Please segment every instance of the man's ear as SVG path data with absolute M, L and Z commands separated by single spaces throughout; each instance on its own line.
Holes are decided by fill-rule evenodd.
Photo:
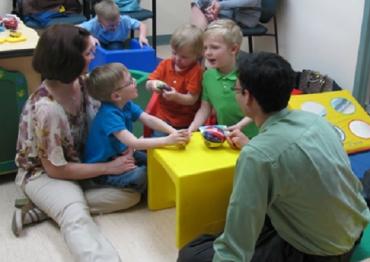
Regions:
M 246 89 L 244 89 L 244 94 L 245 102 L 247 105 L 251 105 L 251 104 L 254 100 L 253 94 L 252 96 L 251 93 Z

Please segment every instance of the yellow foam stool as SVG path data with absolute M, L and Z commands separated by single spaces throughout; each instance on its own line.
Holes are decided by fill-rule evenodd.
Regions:
M 324 92 L 324 93 L 301 95 L 291 96 L 289 103 L 289 109 L 297 109 L 311 112 L 324 117 L 333 125 L 341 138 L 344 148 L 347 153 L 353 153 L 370 149 L 370 117 L 348 90 L 341 90 L 343 91 Z
M 205 233 L 217 233 L 223 230 L 226 216 L 226 212 L 231 191 L 235 165 L 240 151 L 231 149 L 226 142 L 220 147 L 212 149 L 208 148 L 204 143 L 200 133 L 197 132 L 193 134 L 189 144 L 182 150 L 175 148 L 164 148 L 152 149 L 148 151 L 148 208 L 154 210 L 168 208 L 176 206 L 176 243 L 178 247 L 181 247 L 199 235 Z

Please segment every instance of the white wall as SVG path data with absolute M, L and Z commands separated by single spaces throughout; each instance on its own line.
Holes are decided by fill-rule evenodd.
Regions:
M 345 0 L 281 0 L 278 15 L 278 23 L 280 54 L 290 61 L 295 70 L 308 69 L 313 69 L 329 75 L 341 86 L 352 91 L 354 79 L 363 13 L 364 0 L 349 1 Z M 189 22 L 190 12 L 190 0 L 157 0 L 157 35 L 170 34 L 181 24 Z M 274 44 L 272 37 L 263 37 L 255 40 L 254 50 L 275 51 Z M 0 15 L 11 11 L 11 1 L 0 1 Z M 142 6 L 151 8 L 151 0 L 141 0 Z M 243 50 L 248 50 L 247 39 L 244 39 Z M 148 21 L 148 30 L 151 26 Z
M 172 34 L 173 31 L 182 24 L 190 22 L 190 0 L 156 0 L 157 6 L 157 35 L 165 35 Z M 151 0 L 141 0 L 141 5 L 145 8 L 151 9 Z M 147 23 L 149 31 L 151 26 L 150 21 Z
M 278 20 L 281 54 L 289 61 L 296 70 L 307 69 L 314 69 L 329 75 L 338 82 L 338 84 L 344 88 L 352 90 L 353 87 L 362 22 L 364 5 L 364 0 L 349 1 L 347 0 L 283 0 L 278 15 Z
M 0 15 L 3 15 L 7 13 L 10 13 L 12 8 L 12 1 L 6 1 L 2 0 L 4 1 L 0 1 Z
M 349 1 L 345 0 L 280 0 L 280 7 L 277 15 L 278 19 L 278 26 L 280 54 L 290 61 L 295 70 L 310 69 L 317 70 L 335 79 L 341 87 L 352 90 L 353 86 L 357 59 L 364 5 L 364 0 Z M 159 35 L 164 34 L 171 34 L 175 28 L 184 23 L 189 22 L 190 12 L 190 0 L 157 0 L 157 30 Z M 255 38 L 254 45 L 254 51 L 270 51 L 275 52 L 274 42 L 272 37 Z M 150 7 L 151 0 L 142 0 L 142 6 Z M 248 51 L 247 39 L 245 37 L 242 49 Z

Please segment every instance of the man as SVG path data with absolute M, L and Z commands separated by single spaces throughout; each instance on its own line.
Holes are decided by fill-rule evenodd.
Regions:
M 228 140 L 231 145 L 242 149 L 238 160 L 232 193 L 229 204 L 224 232 L 213 242 L 214 236 L 203 236 L 197 239 L 181 250 L 178 261 L 233 261 L 349 261 L 350 256 L 363 231 L 370 219 L 370 212 L 361 194 L 362 186 L 352 172 L 348 158 L 336 133 L 331 125 L 322 118 L 313 114 L 301 111 L 289 111 L 287 107 L 293 85 L 294 74 L 290 64 L 278 55 L 266 53 L 250 55 L 240 63 L 238 73 L 238 83 L 235 88 L 236 98 L 243 112 L 252 119 L 260 129 L 260 133 L 250 140 L 237 130 L 231 133 Z

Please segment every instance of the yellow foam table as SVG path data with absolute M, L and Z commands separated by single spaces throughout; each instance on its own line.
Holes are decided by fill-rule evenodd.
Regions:
M 199 235 L 205 233 L 217 233 L 223 230 L 229 198 L 232 188 L 232 183 L 236 161 L 239 155 L 239 151 L 231 149 L 225 141 L 222 147 L 210 149 L 206 147 L 199 132 L 197 132 L 192 135 L 190 142 L 185 149 L 178 149 L 174 147 L 152 149 L 148 151 L 148 205 L 149 209 L 154 210 L 168 208 L 176 206 L 176 246 L 181 247 Z
M 327 119 L 334 126 L 342 141 L 345 151 L 350 154 L 370 149 L 370 117 L 348 90 L 343 90 L 341 91 L 327 92 L 315 94 L 302 95 L 292 96 L 289 102 L 289 107 L 292 109 L 298 109 L 315 113 Z

